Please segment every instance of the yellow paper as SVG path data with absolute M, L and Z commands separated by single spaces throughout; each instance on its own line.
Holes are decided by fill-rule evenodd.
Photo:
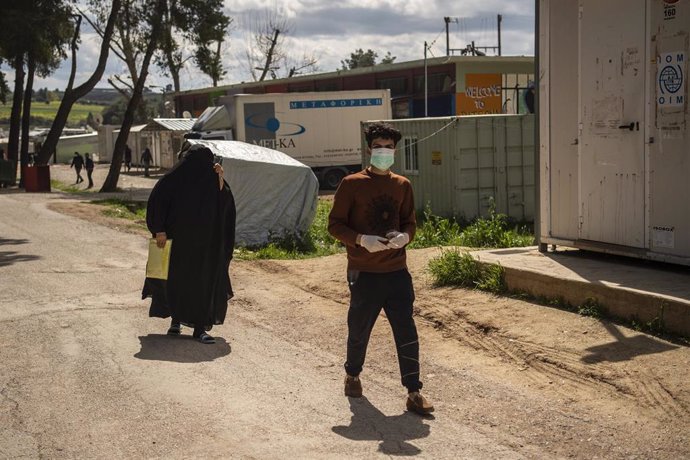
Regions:
M 172 240 L 168 239 L 162 249 L 158 247 L 155 239 L 150 239 L 147 264 L 146 269 L 146 277 L 167 280 Z

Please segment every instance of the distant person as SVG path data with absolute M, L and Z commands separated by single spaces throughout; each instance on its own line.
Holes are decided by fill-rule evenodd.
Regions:
M 141 160 L 144 166 L 145 176 L 146 177 L 150 177 L 149 173 L 149 169 L 152 162 L 153 162 L 153 158 L 151 153 L 148 147 L 146 147 L 141 156 Z
M 401 138 L 400 132 L 389 124 L 376 123 L 369 126 L 365 133 L 371 165 L 364 170 L 345 177 L 336 191 L 328 225 L 328 232 L 347 246 L 347 279 L 351 295 L 347 319 L 348 332 L 344 392 L 347 397 L 362 397 L 362 386 L 359 376 L 362 371 L 370 335 L 382 308 L 391 326 L 397 351 L 402 385 L 408 390 L 406 408 L 424 416 L 434 411 L 433 405 L 420 393 L 421 389 L 418 334 L 413 316 L 414 290 L 411 276 L 408 270 L 405 247 L 415 235 L 416 221 L 413 191 L 409 180 L 390 171 L 394 161 L 396 145 Z
M 75 183 L 78 184 L 84 181 L 84 180 L 80 173 L 84 165 L 84 159 L 79 153 L 75 151 L 74 156 L 70 165 L 70 168 L 74 167 L 77 175 L 77 179 Z
M 223 168 L 219 163 L 214 164 L 212 151 L 205 147 L 192 147 L 175 166 L 156 183 L 149 197 L 146 217 L 148 229 L 156 240 L 158 246 L 162 248 L 168 239 L 172 241 L 168 275 L 168 280 L 146 278 L 141 298 L 152 297 L 149 316 L 165 318 L 172 317 L 168 335 L 180 335 L 182 325 L 193 327 L 193 337 L 205 344 L 215 343 L 215 339 L 207 333 L 214 325 L 223 324 L 227 310 L 227 302 L 233 295 L 228 271 L 234 248 L 236 211 L 234 199 L 229 186 L 223 179 Z
M 94 184 L 93 182 L 92 175 L 94 168 L 94 163 L 92 159 L 90 158 L 89 153 L 84 153 L 85 161 L 84 159 L 85 164 L 85 168 L 87 173 L 87 177 L 89 182 L 87 188 L 92 188 Z
M 535 109 L 535 86 L 533 82 L 530 82 L 528 86 L 527 90 L 524 95 L 525 102 L 527 109 L 528 113 L 534 113 Z
M 132 152 L 128 145 L 125 146 L 124 157 L 124 164 L 126 168 L 126 169 L 128 173 L 131 169 L 132 156 Z

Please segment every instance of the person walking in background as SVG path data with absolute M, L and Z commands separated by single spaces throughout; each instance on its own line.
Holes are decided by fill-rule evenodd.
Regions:
M 223 324 L 227 310 L 227 302 L 233 295 L 228 271 L 234 248 L 236 211 L 234 199 L 228 183 L 224 181 L 222 165 L 213 163 L 213 153 L 206 147 L 195 146 L 186 152 L 180 162 L 157 182 L 149 197 L 146 216 L 147 226 L 159 247 L 163 248 L 167 240 L 172 240 L 167 280 L 146 278 L 141 298 L 152 297 L 149 313 L 151 317 L 172 318 L 167 335 L 180 335 L 182 324 L 193 328 L 193 337 L 205 344 L 215 343 L 215 339 L 207 333 L 214 325 Z
M 128 145 L 126 143 L 124 154 L 124 162 L 127 172 L 129 172 L 131 168 L 132 156 L 132 152 Z
M 89 153 L 85 153 L 84 156 L 85 167 L 89 184 L 88 184 L 87 188 L 92 188 L 94 184 L 93 182 L 92 175 L 94 168 L 94 163 L 92 159 L 90 158 Z
M 76 184 L 84 181 L 84 180 L 80 173 L 84 165 L 84 159 L 79 153 L 75 151 L 74 156 L 70 165 L 70 168 L 74 167 L 77 175 Z
M 148 147 L 146 147 L 141 156 L 141 160 L 144 166 L 145 177 L 150 177 L 149 173 L 149 169 L 152 162 L 153 162 L 153 158 L 151 153 Z
M 347 319 L 348 328 L 345 388 L 345 396 L 362 397 L 362 386 L 359 376 L 362 370 L 371 332 L 382 307 L 391 326 L 397 350 L 402 385 L 408 389 L 406 408 L 423 416 L 430 413 L 435 409 L 421 393 L 418 333 L 413 317 L 414 290 L 411 276 L 407 268 L 405 247 L 415 235 L 416 221 L 413 193 L 409 180 L 390 171 L 394 158 L 396 145 L 402 136 L 399 131 L 386 123 L 374 123 L 365 132 L 371 166 L 362 171 L 345 177 L 337 189 L 329 218 L 328 231 L 347 246 L 347 277 L 351 296 Z

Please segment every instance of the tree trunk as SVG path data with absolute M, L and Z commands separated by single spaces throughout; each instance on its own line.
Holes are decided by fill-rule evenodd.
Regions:
M 217 46 L 215 54 L 214 62 L 215 66 L 213 70 L 214 70 L 212 77 L 213 83 L 213 87 L 217 87 L 218 81 L 220 77 L 221 69 L 221 54 L 222 40 L 217 40 Z
M 24 55 L 16 56 L 14 63 L 15 73 L 15 84 L 13 96 L 13 103 L 11 113 L 8 146 L 8 159 L 16 161 L 18 159 L 20 127 L 21 119 L 24 78 L 25 74 L 24 69 Z
M 165 22 L 164 39 L 164 51 L 168 66 L 173 82 L 174 91 L 179 92 L 181 88 L 180 85 L 180 65 L 177 63 L 173 54 L 173 40 L 172 24 L 170 14 L 170 7 L 166 11 L 164 18 Z M 174 4 L 170 6 L 173 7 Z
M 34 56 L 29 53 L 27 63 L 27 73 L 26 84 L 24 92 L 24 99 L 22 111 L 21 132 L 20 159 L 20 182 L 19 186 L 23 188 L 24 180 L 24 167 L 28 165 L 29 155 L 29 135 L 31 116 L 31 110 L 32 90 L 36 64 Z
M 84 83 L 76 88 L 72 89 L 72 84 L 74 80 L 76 72 L 76 40 L 78 37 L 80 18 L 75 29 L 75 37 L 72 44 L 72 68 L 70 78 L 70 82 L 64 94 L 60 105 L 50 130 L 42 146 L 37 159 L 37 164 L 47 164 L 56 148 L 59 138 L 66 123 L 69 114 L 74 103 L 93 89 L 100 80 L 105 70 L 110 47 L 110 42 L 113 32 L 116 19 L 120 9 L 121 0 L 113 0 L 111 10 L 105 30 L 101 47 L 99 59 L 97 66 L 90 78 Z
M 147 78 L 149 65 L 152 57 L 157 47 L 161 32 L 162 21 L 158 20 L 153 25 L 150 38 L 146 48 L 146 52 L 142 63 L 141 72 L 138 76 L 132 95 L 125 112 L 122 125 L 114 146 L 112 158 L 108 174 L 99 192 L 113 192 L 117 190 L 117 185 L 119 178 L 124 150 L 134 118 L 134 114 L 141 101 L 144 87 Z M 165 4 L 165 0 L 158 0 L 158 11 L 163 11 Z
M 273 37 L 268 51 L 266 55 L 266 59 L 264 68 L 262 69 L 262 73 L 258 81 L 264 81 L 267 74 L 270 69 L 273 59 L 273 55 L 280 31 L 275 28 Z

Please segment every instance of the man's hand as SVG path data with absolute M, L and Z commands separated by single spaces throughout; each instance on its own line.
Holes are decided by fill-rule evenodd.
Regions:
M 157 232 L 155 236 L 157 247 L 162 248 L 164 248 L 165 244 L 167 240 L 167 234 L 164 232 Z
M 391 231 L 386 235 L 388 239 L 388 247 L 391 248 L 398 249 L 402 248 L 409 243 L 410 239 L 408 234 L 395 231 Z
M 224 181 L 224 171 L 222 166 L 220 163 L 216 163 L 215 165 L 214 163 L 214 171 L 218 174 L 219 180 L 219 189 L 221 190 L 223 189 Z
M 389 247 L 385 244 L 389 241 L 387 239 L 376 235 L 361 235 L 359 244 L 363 247 L 370 252 L 377 252 L 389 249 Z

